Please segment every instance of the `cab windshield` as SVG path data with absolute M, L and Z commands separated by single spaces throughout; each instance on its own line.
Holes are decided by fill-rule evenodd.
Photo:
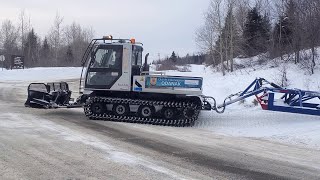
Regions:
M 92 59 L 90 67 L 93 68 L 113 68 L 117 69 L 121 67 L 122 54 L 122 50 L 123 49 L 116 46 L 114 47 L 102 47 L 97 49 Z
M 111 88 L 114 83 L 121 77 L 122 73 L 122 62 L 123 50 L 123 46 L 119 45 L 100 45 L 94 52 L 91 56 L 91 59 L 89 68 L 87 71 L 87 80 L 86 84 L 88 87 L 95 88 Z

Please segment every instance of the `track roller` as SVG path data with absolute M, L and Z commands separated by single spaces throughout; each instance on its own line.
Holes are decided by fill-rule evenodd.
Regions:
M 123 116 L 127 115 L 130 111 L 129 105 L 125 104 L 114 104 L 113 107 L 113 111 L 116 115 Z
M 95 102 L 91 105 L 91 109 L 92 113 L 101 115 L 105 113 L 106 109 L 105 104 L 101 102 Z
M 141 115 L 141 117 L 145 118 L 149 118 L 153 116 L 155 112 L 155 108 L 152 106 L 141 105 L 138 110 L 139 115 Z
M 175 114 L 176 114 L 175 109 L 171 108 L 163 108 L 162 110 L 162 114 L 164 118 L 169 120 L 170 119 L 174 118 Z

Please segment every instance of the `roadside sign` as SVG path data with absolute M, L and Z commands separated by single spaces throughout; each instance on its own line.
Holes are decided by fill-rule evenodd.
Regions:
M 11 69 L 24 69 L 24 56 L 14 55 L 12 55 L 11 58 Z

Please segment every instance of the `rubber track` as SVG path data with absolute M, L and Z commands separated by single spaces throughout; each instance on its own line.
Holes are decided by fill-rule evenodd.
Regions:
M 85 115 L 90 119 L 97 120 L 103 120 L 121 122 L 148 124 L 156 125 L 180 127 L 193 126 L 195 122 L 198 118 L 199 112 L 200 114 L 200 109 L 197 105 L 192 102 L 188 101 L 157 101 L 129 99 L 117 98 L 96 97 L 92 97 L 88 99 L 88 100 L 84 108 Z M 189 118 L 180 118 L 175 120 L 171 120 L 159 118 L 145 118 L 137 116 L 132 115 L 122 116 L 114 115 L 111 111 L 103 114 L 94 114 L 91 110 L 91 105 L 94 103 L 118 104 L 137 105 L 160 106 L 171 108 L 192 108 L 195 112 L 193 116 Z

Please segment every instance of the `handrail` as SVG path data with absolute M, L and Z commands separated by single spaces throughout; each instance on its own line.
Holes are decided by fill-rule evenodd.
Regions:
M 159 75 L 163 76 L 166 75 L 165 72 L 157 71 L 151 71 L 153 72 L 149 71 L 144 71 L 139 74 L 141 75 Z

